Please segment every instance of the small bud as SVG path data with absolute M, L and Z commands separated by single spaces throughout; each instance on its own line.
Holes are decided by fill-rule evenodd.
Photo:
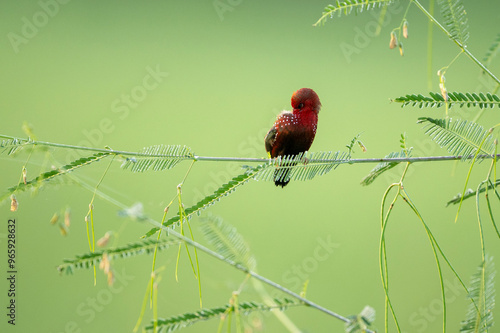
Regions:
M 115 278 L 114 280 L 114 275 L 112 270 L 110 270 L 107 275 L 107 282 L 109 286 L 112 286 L 114 282 Z
M 105 274 L 108 274 L 110 271 L 110 263 L 108 258 L 107 253 L 104 253 L 101 260 L 100 265 L 99 263 L 99 268 L 104 271 Z
M 70 210 L 68 207 L 65 211 L 64 218 L 64 222 L 67 227 L 70 227 Z
M 448 103 L 448 95 L 447 90 L 444 84 L 444 82 L 441 82 L 439 85 L 441 93 L 442 96 L 446 103 L 447 101 Z
M 392 31 L 391 34 L 390 44 L 389 45 L 390 49 L 394 49 L 396 47 L 397 43 L 397 39 L 396 35 L 394 31 Z
M 106 232 L 104 236 L 100 238 L 97 242 L 97 245 L 100 247 L 104 247 L 108 244 L 111 234 L 110 232 Z
M 58 220 L 59 219 L 59 215 L 56 211 L 52 217 L 50 221 L 50 224 L 54 225 Z
M 89 205 L 89 210 L 93 210 L 94 208 L 93 204 L 91 202 Z
M 165 213 L 168 213 L 169 207 L 168 205 L 164 210 Z
M 367 148 L 365 146 L 362 142 L 358 140 L 358 143 L 363 153 L 366 153 L 367 152 Z
M 86 223 L 88 223 L 88 216 L 89 215 L 85 216 L 84 220 L 85 220 Z
M 67 235 L 67 231 L 66 227 L 62 224 L 59 224 L 59 228 L 62 236 L 66 236 Z
M 401 42 L 397 45 L 399 46 L 399 51 L 401 56 L 405 55 L 404 54 L 403 44 Z
M 15 196 L 13 195 L 12 194 L 10 198 L 11 200 L 11 206 L 10 208 L 11 212 L 16 212 L 18 209 L 18 202 Z
M 495 139 L 494 142 L 495 145 L 498 145 L 498 139 Z
M 27 182 L 27 170 L 23 165 L 22 174 L 23 182 L 26 186 Z
M 403 24 L 403 36 L 404 38 L 408 38 L 408 21 L 405 20 Z
M 490 135 L 494 130 L 494 128 L 490 128 L 489 131 Z

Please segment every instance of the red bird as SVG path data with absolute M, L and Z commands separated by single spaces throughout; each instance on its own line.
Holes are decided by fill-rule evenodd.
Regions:
M 308 150 L 312 144 L 316 133 L 318 119 L 318 115 L 321 105 L 318 95 L 312 89 L 306 88 L 302 88 L 293 93 L 291 100 L 293 111 L 282 111 L 277 118 L 274 124 L 265 137 L 265 147 L 271 158 L 275 158 L 278 156 L 294 156 Z M 288 176 L 290 169 L 281 170 L 277 169 L 274 176 L 275 185 L 284 187 L 288 184 L 290 180 Z

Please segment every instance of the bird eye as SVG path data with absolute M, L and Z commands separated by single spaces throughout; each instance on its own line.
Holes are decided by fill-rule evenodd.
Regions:
M 305 104 L 301 103 L 298 105 L 298 109 L 300 109 L 304 107 L 304 105 Z

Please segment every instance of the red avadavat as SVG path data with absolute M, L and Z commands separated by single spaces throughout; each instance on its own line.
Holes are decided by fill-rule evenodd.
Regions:
M 314 139 L 316 132 L 318 119 L 318 115 L 321 105 L 318 95 L 312 89 L 306 88 L 302 88 L 293 93 L 291 100 L 293 111 L 284 111 L 280 113 L 272 128 L 270 129 L 265 138 L 265 147 L 272 159 L 278 156 L 294 156 L 309 149 Z M 283 170 L 277 169 L 275 173 L 275 185 L 285 187 L 289 182 L 289 176 L 290 169 Z

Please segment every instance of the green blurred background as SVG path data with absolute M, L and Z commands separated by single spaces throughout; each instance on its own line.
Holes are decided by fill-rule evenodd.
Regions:
M 416 121 L 419 116 L 444 117 L 444 109 L 403 109 L 388 100 L 409 93 L 427 93 L 427 20 L 415 6 L 408 13 L 410 38 L 404 41 L 405 56 L 388 48 L 390 31 L 400 24 L 407 2 L 390 6 L 380 36 L 374 34 L 379 10 L 329 20 L 324 27 L 312 27 L 329 1 L 109 1 L 40 1 L 1 2 L 1 134 L 25 137 L 21 124 L 31 123 L 38 140 L 133 151 L 155 144 L 180 144 L 190 146 L 196 154 L 206 156 L 265 157 L 263 138 L 279 111 L 290 108 L 291 93 L 302 87 L 314 88 L 322 103 L 317 136 L 310 151 L 342 150 L 358 132 L 369 152 L 356 151 L 354 157 L 380 157 L 399 149 L 399 135 L 405 131 L 416 156 L 448 154 L 425 136 Z M 390 183 L 399 180 L 402 168 L 396 168 L 367 188 L 358 184 L 374 165 L 343 166 L 326 175 L 307 182 L 293 182 L 283 190 L 268 182 L 249 182 L 205 212 L 222 217 L 242 233 L 256 257 L 261 274 L 299 293 L 304 280 L 309 279 L 307 298 L 343 315 L 358 314 L 366 304 L 377 309 L 376 328 L 383 329 L 384 296 L 378 267 L 379 215 L 382 194 Z M 64 260 L 89 251 L 84 220 L 93 193 L 77 185 L 45 186 L 34 196 L 18 194 L 19 212 L 11 213 L 7 204 L 1 206 L 2 222 L 15 216 L 17 224 L 18 295 L 16 327 L 6 324 L 6 278 L 0 280 L 1 332 L 130 332 L 138 317 L 150 274 L 152 256 L 112 261 L 117 277 L 114 287 L 108 287 L 103 272 L 97 271 L 98 283 L 94 288 L 91 271 L 76 271 L 74 275 L 60 276 L 55 268 Z M 438 332 L 441 328 L 440 286 L 431 248 L 421 224 L 400 201 L 392 216 L 387 234 L 393 303 L 404 332 Z M 465 201 L 458 223 L 454 223 L 456 207 L 445 208 L 445 203 L 462 190 L 469 164 L 443 162 L 412 165 L 404 185 L 462 278 L 467 281 L 482 259 L 474 203 Z M 99 189 L 127 206 L 141 202 L 147 215 L 159 220 L 189 165 L 186 161 L 168 172 L 135 174 L 121 169 L 116 161 Z M 175 283 L 174 270 L 177 251 L 173 249 L 160 254 L 157 266 L 165 266 L 159 290 L 159 317 L 166 317 L 199 309 L 197 285 L 184 252 L 181 258 L 180 281 Z M 201 260 L 204 307 L 225 305 L 244 277 L 242 273 L 203 254 Z M 500 2 L 465 0 L 470 26 L 469 49 L 481 59 L 497 34 Z M 239 164 L 197 162 L 183 188 L 183 200 L 188 207 L 240 172 Z M 98 197 L 95 202 L 96 238 L 111 230 L 119 233 L 111 242 L 120 245 L 137 240 L 150 226 L 118 217 L 116 207 Z M 446 72 L 449 91 L 492 91 L 494 87 L 464 55 Z M 303 332 L 342 332 L 343 323 L 310 308 L 298 307 L 285 312 Z M 448 332 L 456 332 L 466 312 L 466 296 L 447 269 L 443 269 L 448 298 Z M 460 50 L 439 31 L 435 30 L 432 61 L 432 91 L 437 91 L 437 70 L 447 65 Z M 59 166 L 78 156 L 66 150 L 50 150 L 50 159 L 42 152 L 32 155 L 27 167 L 29 179 L 53 165 Z M 1 155 L 1 189 L 17 184 L 28 153 L 24 152 L 13 156 Z M 286 332 L 274 316 L 255 314 L 244 320 L 256 332 Z M 49 222 L 52 215 L 70 206 L 73 222 L 66 238 Z M 107 161 L 77 171 L 72 174 L 93 187 L 104 173 Z M 487 253 L 499 256 L 500 243 L 487 219 L 485 231 Z M 187 328 L 184 332 L 215 332 L 219 321 L 213 320 Z M 490 163 L 484 162 L 476 167 L 469 183 L 474 186 L 485 177 Z M 498 123 L 497 109 L 487 110 L 478 122 L 487 127 Z M 2 277 L 5 273 L 6 226 L 0 232 Z M 453 117 L 473 119 L 478 109 L 451 112 Z M 250 288 L 243 289 L 241 300 L 259 300 L 259 296 Z M 205 244 L 197 218 L 192 220 L 196 239 Z M 147 311 L 144 324 L 153 316 Z M 500 72 L 498 61 L 492 71 Z

